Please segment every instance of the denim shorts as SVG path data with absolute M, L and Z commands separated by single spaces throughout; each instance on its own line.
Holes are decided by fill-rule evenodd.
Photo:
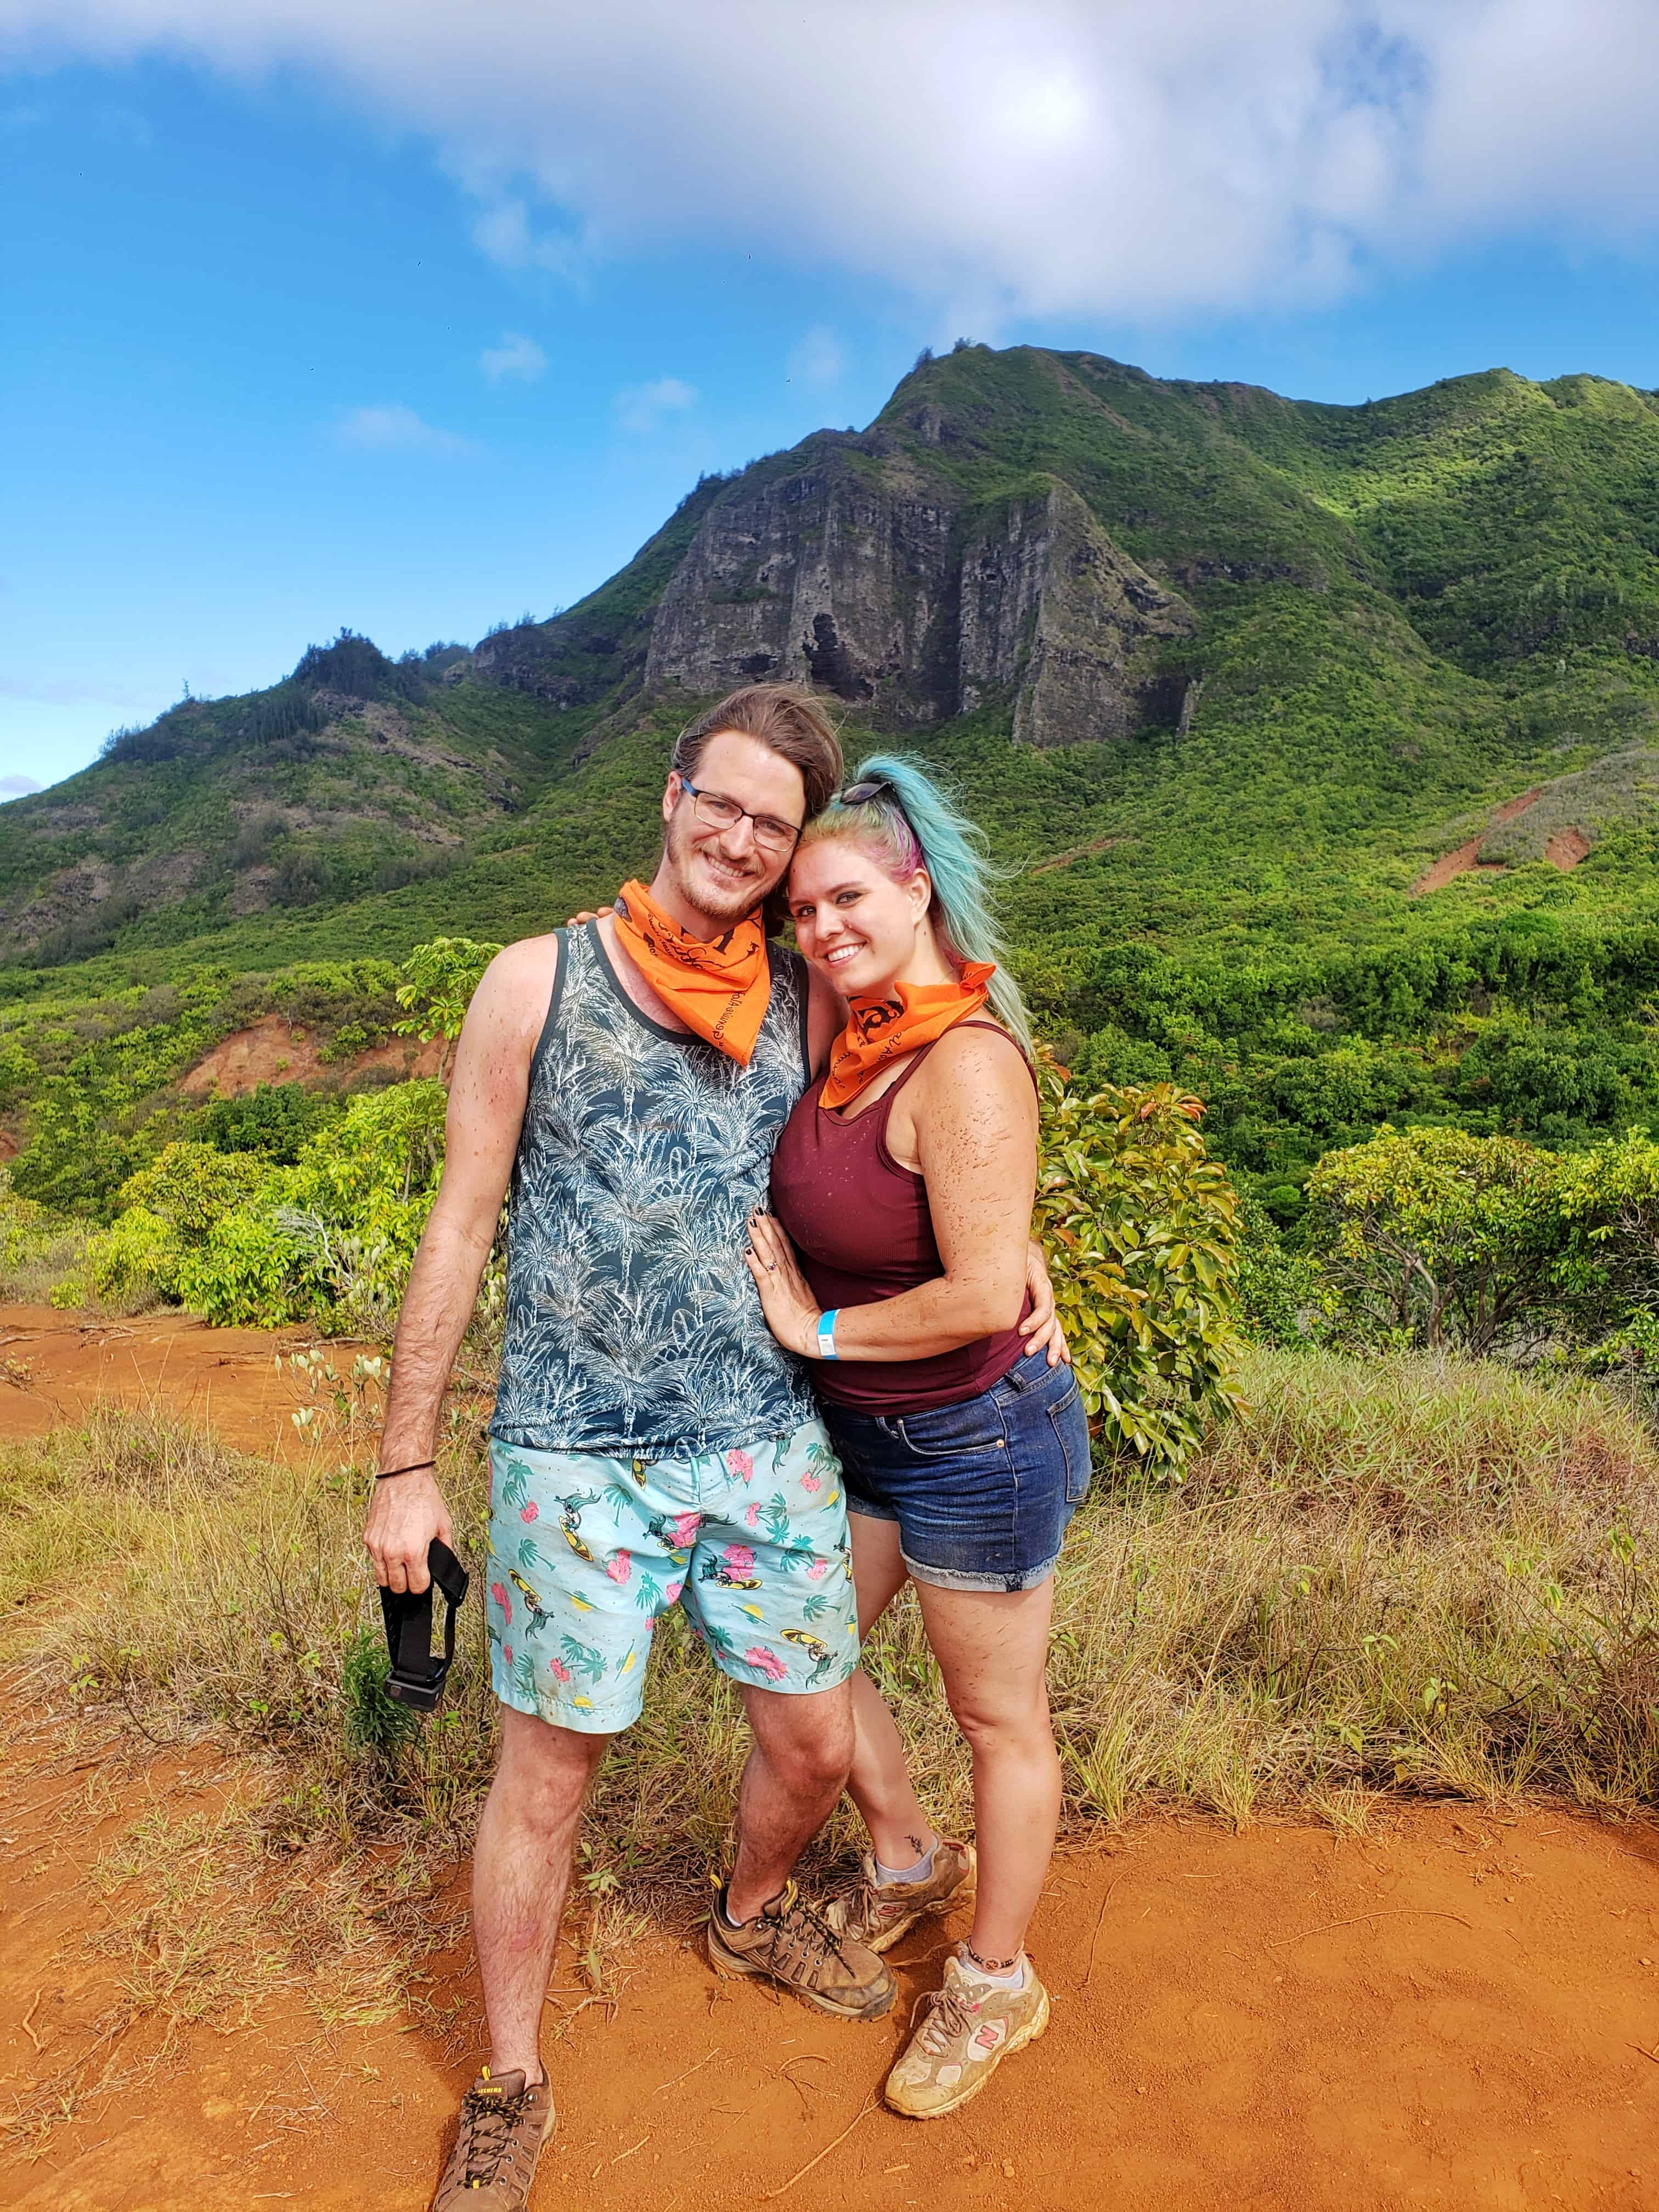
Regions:
M 843 1468 L 848 1512 L 898 1522 L 902 1561 L 915 1580 L 945 1588 L 1013 1593 L 1039 1586 L 1054 1572 L 1069 1519 L 1088 1490 L 1091 1469 L 1087 1424 L 1075 1374 L 1066 1364 L 1049 1368 L 1041 1351 L 1025 1355 L 991 1389 L 969 1399 L 917 1413 L 876 1416 L 825 1403 L 823 1414 Z

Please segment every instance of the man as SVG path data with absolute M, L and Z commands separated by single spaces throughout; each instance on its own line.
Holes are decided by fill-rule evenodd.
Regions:
M 664 846 L 651 886 L 630 884 L 597 921 L 511 945 L 491 963 L 468 1010 L 451 1084 L 445 1173 L 400 1313 L 377 1489 L 364 1536 L 379 1583 L 423 1589 L 431 1539 L 454 1540 L 432 1466 L 440 1406 L 511 1181 L 506 1330 L 491 1437 L 491 1518 L 486 1604 L 494 1690 L 502 1706 L 500 1760 L 476 1840 L 472 1915 L 492 2051 L 464 2106 L 434 2210 L 521 2208 L 555 2112 L 538 2044 L 581 1805 L 611 1738 L 637 1717 L 653 1625 L 677 1601 L 721 1669 L 739 1686 L 754 1739 L 741 1784 L 731 1874 L 711 1912 L 708 1947 L 719 1972 L 764 1977 L 838 2017 L 874 2019 L 891 2006 L 895 1984 L 879 1957 L 833 1930 L 798 1897 L 790 1873 L 843 1788 L 853 1747 L 849 1678 L 859 1652 L 839 1468 L 804 1378 L 769 1336 L 741 1258 L 750 1208 L 765 1203 L 773 1144 L 845 1018 L 842 1002 L 764 935 L 760 912 L 787 870 L 800 828 L 841 781 L 841 748 L 821 704 L 787 686 L 752 685 L 733 694 L 681 735 L 663 795 Z

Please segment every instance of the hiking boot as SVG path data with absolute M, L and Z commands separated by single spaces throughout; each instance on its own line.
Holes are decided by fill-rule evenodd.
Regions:
M 957 1959 L 945 1960 L 944 1987 L 918 2001 L 926 2008 L 921 2023 L 888 2078 L 884 2094 L 887 2106 L 903 2116 L 923 2120 L 939 2118 L 960 2107 L 983 2089 L 1001 2061 L 1043 2033 L 1049 2020 L 1049 1997 L 1028 1960 L 1024 1987 L 1012 1993 L 990 1986 L 965 1971 Z
M 522 2070 L 495 2076 L 486 2066 L 466 2093 L 462 2102 L 458 2137 L 432 2201 L 432 2212 L 524 2212 L 542 2144 L 553 2130 L 556 2112 L 548 2081 L 530 2087 Z
M 823 1918 L 801 1899 L 793 1880 L 754 1919 L 734 1926 L 727 1923 L 719 1898 L 709 1915 L 708 1954 L 718 1974 L 767 1978 L 823 2011 L 848 2020 L 872 2020 L 888 2012 L 894 2001 L 896 1987 L 888 1969 L 865 1945 L 832 1932 Z
M 823 1916 L 838 1938 L 849 1939 L 879 1954 L 895 1943 L 920 1919 L 972 1901 L 975 1892 L 976 1859 L 972 1844 L 940 1837 L 934 1847 L 934 1870 L 925 1881 L 882 1884 L 878 1879 L 873 1853 L 864 1856 L 859 1883 L 832 1899 Z

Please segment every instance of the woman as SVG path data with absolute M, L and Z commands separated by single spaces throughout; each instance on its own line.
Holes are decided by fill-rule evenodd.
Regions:
M 908 1577 L 951 1706 L 971 1750 L 977 1850 L 934 1832 L 911 1787 L 896 1724 L 866 1674 L 854 1678 L 857 1746 L 848 1787 L 872 1838 L 859 1893 L 831 1910 L 841 1929 L 882 1950 L 925 1913 L 975 1899 L 974 1924 L 885 2086 L 890 2106 L 921 2119 L 949 2112 L 980 2089 L 1002 2059 L 1044 2031 L 1049 2001 L 1023 1948 L 1054 1844 L 1061 1790 L 1043 1680 L 1054 1568 L 1065 1529 L 1090 1478 L 1087 1426 L 1073 1373 L 1022 1342 L 1027 1237 L 1036 1181 L 1038 1113 L 1026 1016 L 1017 989 L 1000 968 L 978 836 L 917 768 L 880 756 L 805 829 L 789 876 L 789 907 L 802 954 L 848 998 L 851 1018 L 822 1077 L 793 1110 L 774 1156 L 770 1213 L 751 1216 L 748 1261 L 771 1330 L 787 1348 L 816 1363 L 813 1379 L 843 1465 L 861 1636 L 866 1636 Z

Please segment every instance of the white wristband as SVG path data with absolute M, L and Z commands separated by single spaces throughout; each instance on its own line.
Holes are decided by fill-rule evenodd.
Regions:
M 830 1309 L 821 1313 L 817 1322 L 817 1337 L 818 1354 L 821 1358 L 832 1361 L 838 1358 L 834 1339 L 834 1328 L 838 1316 L 839 1309 Z

